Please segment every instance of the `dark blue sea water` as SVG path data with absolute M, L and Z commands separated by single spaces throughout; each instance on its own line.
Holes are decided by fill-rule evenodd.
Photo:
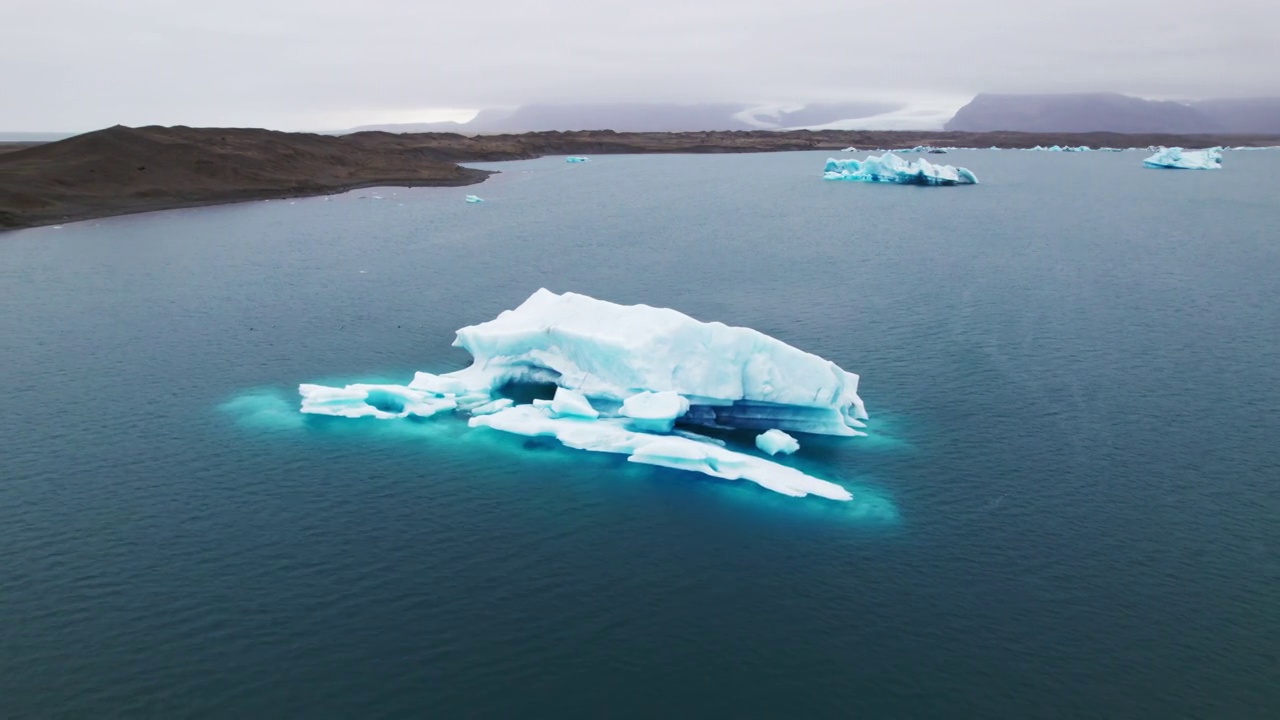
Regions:
M 1229 153 L 1223 172 L 1145 171 L 1139 154 L 953 153 L 944 159 L 973 168 L 984 184 L 968 188 L 911 188 L 822 183 L 823 154 L 601 157 L 574 167 L 557 158 L 497 165 L 504 173 L 474 188 L 364 190 L 335 198 L 257 203 L 102 220 L 0 236 L 0 718 L 485 717 L 1280 718 L 1280 206 L 1273 153 Z M 413 371 L 463 368 L 469 356 L 449 346 L 456 328 L 491 318 L 543 286 L 628 303 L 644 302 L 767 332 L 861 374 L 873 435 L 863 439 L 804 438 L 793 464 L 883 501 L 893 512 L 866 517 L 841 505 L 491 434 L 446 417 L 423 423 L 304 419 L 295 412 L 298 382 L 409 381 Z

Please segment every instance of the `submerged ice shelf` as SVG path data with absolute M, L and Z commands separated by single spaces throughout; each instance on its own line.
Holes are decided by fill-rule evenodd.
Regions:
M 470 425 L 524 435 L 553 436 L 570 448 L 627 454 L 630 461 L 693 471 L 725 479 L 745 479 L 782 494 L 848 500 L 852 496 L 841 486 L 675 427 L 763 430 L 761 448 L 770 454 L 794 452 L 799 444 L 784 431 L 847 436 L 859 435 L 867 414 L 857 391 L 859 377 L 828 361 L 752 329 L 698 321 L 675 310 L 640 305 L 624 306 L 573 293 L 557 294 L 541 288 L 515 309 L 506 311 L 491 321 L 459 329 L 454 345 L 468 350 L 474 358 L 471 367 L 443 375 L 419 372 L 408 385 L 356 384 L 340 388 L 309 384 L 299 386 L 302 413 L 355 418 L 423 418 L 454 411 L 470 415 Z M 520 405 L 500 393 L 512 383 L 554 386 L 554 398 Z
M 828 158 L 823 176 L 825 180 L 937 186 L 949 186 L 969 184 L 977 184 L 978 180 L 970 170 L 947 165 L 936 165 L 922 158 L 914 161 L 907 161 L 891 152 L 887 152 L 880 156 L 870 155 L 865 160 Z

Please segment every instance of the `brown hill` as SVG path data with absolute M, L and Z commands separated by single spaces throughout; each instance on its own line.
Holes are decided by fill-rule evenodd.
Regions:
M 522 159 L 546 155 L 644 153 L 722 153 L 815 150 L 834 151 L 850 145 L 860 148 L 901 148 L 919 145 L 1014 148 L 1056 144 L 1125 147 L 1156 145 L 1199 147 L 1218 145 L 1273 145 L 1280 141 L 1275 136 L 1125 135 L 1115 133 L 1039 134 L 1010 132 L 848 131 L 724 131 L 673 133 L 619 133 L 611 131 L 550 132 L 469 137 L 451 133 L 398 134 L 383 132 L 363 132 L 340 136 L 280 132 L 256 129 L 218 129 L 179 127 L 130 128 L 118 126 L 54 142 L 0 153 L 0 230 L 147 211 L 260 199 L 328 194 L 369 186 L 454 186 L 482 182 L 491 172 L 461 167 L 454 163 Z
M 337 137 L 249 129 L 133 128 L 118 126 L 62 140 L 0 154 L 0 229 L 135 212 L 267 198 L 313 195 L 372 185 L 462 185 L 482 181 L 489 172 L 460 167 L 402 143 L 353 143 Z

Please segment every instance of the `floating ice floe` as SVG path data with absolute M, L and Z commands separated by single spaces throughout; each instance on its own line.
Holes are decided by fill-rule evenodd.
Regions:
M 845 488 L 772 461 L 727 449 L 717 444 L 687 435 L 667 435 L 632 431 L 619 419 L 590 420 L 554 417 L 532 405 L 520 405 L 494 414 L 472 417 L 469 423 L 472 427 L 485 427 L 519 435 L 554 437 L 567 447 L 583 450 L 629 455 L 628 461 L 695 472 L 730 480 L 744 479 L 781 494 L 799 497 L 811 495 L 842 501 L 852 500 L 853 496 Z
M 588 157 L 578 156 L 571 156 L 566 158 L 566 163 L 583 163 L 591 161 Z
M 827 160 L 824 177 L 828 180 L 939 186 L 947 186 L 978 183 L 977 177 L 969 170 L 948 165 L 935 165 L 922 158 L 915 161 L 907 161 L 889 151 L 880 156 L 871 155 L 865 160 L 842 160 L 831 158 Z
M 756 447 L 770 455 L 777 455 L 778 453 L 789 454 L 796 452 L 800 447 L 797 440 L 788 434 L 776 429 L 771 429 L 757 436 L 755 440 Z
M 541 288 L 515 309 L 506 311 L 493 320 L 460 329 L 454 343 L 474 356 L 471 367 L 443 375 L 419 372 L 408 385 L 358 384 L 340 388 L 301 384 L 302 413 L 358 418 L 429 417 L 449 410 L 471 415 L 469 424 L 523 435 L 555 437 L 568 447 L 629 455 L 630 461 L 694 471 L 726 479 L 745 479 L 786 495 L 815 495 L 838 500 L 852 499 L 844 488 L 766 459 L 724 447 L 722 442 L 674 428 L 676 424 L 723 429 L 767 430 L 768 442 L 782 441 L 772 453 L 797 443 L 782 430 L 844 436 L 860 435 L 867 414 L 857 391 L 859 377 L 822 358 L 751 329 L 699 321 L 675 310 L 644 305 L 624 306 L 573 293 L 557 294 Z M 554 385 L 554 398 L 520 405 L 500 393 L 511 384 Z
M 843 149 L 841 152 L 857 152 L 857 148 L 851 146 Z
M 1222 154 L 1218 148 L 1213 148 L 1196 151 L 1184 150 L 1178 147 L 1162 148 L 1144 160 L 1144 166 L 1149 168 L 1168 169 L 1222 169 Z
M 485 202 L 483 198 L 475 195 L 467 195 L 464 200 L 468 203 L 481 203 Z

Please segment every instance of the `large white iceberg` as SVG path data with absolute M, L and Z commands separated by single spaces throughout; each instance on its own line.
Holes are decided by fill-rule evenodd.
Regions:
M 752 329 L 699 321 L 675 310 L 644 305 L 624 306 L 573 293 L 556 294 L 541 288 L 515 309 L 506 311 L 491 321 L 459 329 L 454 345 L 467 349 L 474 358 L 471 367 L 443 375 L 419 372 L 408 385 L 353 385 L 340 388 L 301 384 L 302 413 L 381 419 L 423 417 L 454 410 L 471 415 L 471 424 L 528 435 L 553 435 L 572 448 L 628 453 L 633 461 L 698 471 L 718 477 L 747 479 L 779 492 L 848 499 L 848 493 L 835 485 L 674 428 L 675 424 L 740 429 L 792 431 L 834 435 L 858 435 L 867 414 L 857 391 L 859 377 L 828 361 Z M 517 405 L 501 394 L 512 383 L 555 386 L 553 399 Z
M 1184 150 L 1178 147 L 1163 148 L 1144 160 L 1144 166 L 1149 168 L 1172 169 L 1222 169 L 1222 154 L 1217 148 L 1195 151 Z
M 872 155 L 861 161 L 854 159 L 845 160 L 828 158 L 823 176 L 827 180 L 941 186 L 975 184 L 979 181 L 970 170 L 947 165 L 934 165 L 923 158 L 913 161 L 904 160 L 892 152 L 887 152 L 880 156 Z

